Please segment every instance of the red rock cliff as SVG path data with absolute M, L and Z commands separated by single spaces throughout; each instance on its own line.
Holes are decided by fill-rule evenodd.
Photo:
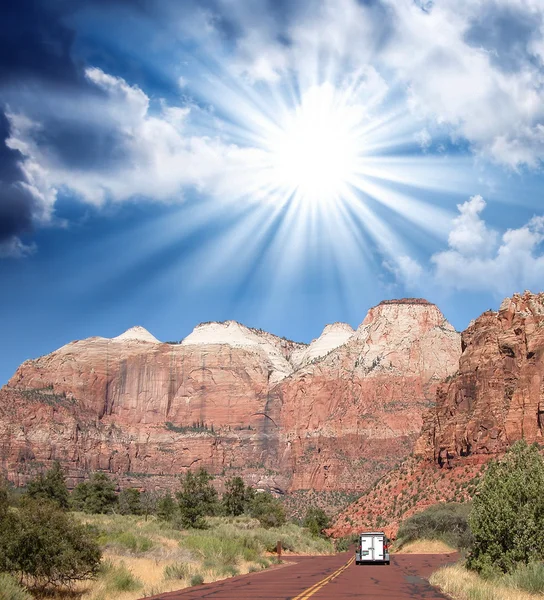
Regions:
M 322 335 L 307 347 L 234 322 L 202 324 L 179 344 L 162 344 L 142 328 L 134 328 L 115 339 L 95 338 L 73 342 L 42 358 L 25 362 L 0 392 L 0 459 L 10 478 L 20 484 L 55 459 L 62 461 L 73 484 L 92 470 L 101 469 L 114 473 L 124 485 L 145 481 L 147 486 L 169 487 L 177 474 L 190 467 L 204 466 L 220 477 L 241 474 L 253 485 L 286 489 L 364 489 L 395 461 L 409 454 L 421 425 L 423 412 L 434 396 L 437 382 L 456 371 L 461 339 L 434 305 L 420 301 L 406 300 L 382 304 L 372 309 L 356 332 L 344 323 L 327 326 Z

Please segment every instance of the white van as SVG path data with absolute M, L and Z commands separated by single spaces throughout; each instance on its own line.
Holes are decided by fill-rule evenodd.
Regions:
M 364 564 L 374 564 L 378 563 L 390 565 L 389 545 L 389 541 L 384 532 L 366 532 L 359 534 L 358 544 L 356 550 L 355 561 L 357 565 Z

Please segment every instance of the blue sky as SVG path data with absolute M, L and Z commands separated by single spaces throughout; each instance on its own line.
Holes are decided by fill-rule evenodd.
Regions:
M 541 292 L 544 279 L 544 213 L 542 206 L 544 143 L 544 4 L 536 0 L 299 0 L 286 2 L 275 0 L 90 0 L 77 6 L 67 0 L 22 0 L 4 9 L 0 25 L 0 270 L 1 384 L 23 360 L 44 354 L 72 340 L 94 335 L 115 336 L 134 324 L 143 325 L 162 341 L 182 339 L 198 322 L 231 319 L 303 342 L 318 336 L 326 322 L 345 321 L 357 327 L 371 306 L 386 298 L 417 296 L 436 302 L 458 330 L 487 308 L 497 308 L 503 297 L 525 289 Z

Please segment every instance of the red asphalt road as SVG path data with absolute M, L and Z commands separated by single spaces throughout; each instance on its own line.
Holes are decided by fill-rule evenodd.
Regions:
M 198 600 L 202 599 L 223 600 L 344 600 L 365 600 L 443 600 L 448 598 L 431 586 L 426 579 L 435 570 L 445 564 L 456 562 L 456 555 L 392 555 L 390 565 L 359 565 L 351 564 L 330 581 L 326 581 L 327 577 L 333 574 L 349 561 L 353 556 L 351 552 L 333 556 L 311 557 L 285 557 L 286 562 L 295 563 L 268 570 L 174 592 L 170 592 L 154 596 L 154 600 Z

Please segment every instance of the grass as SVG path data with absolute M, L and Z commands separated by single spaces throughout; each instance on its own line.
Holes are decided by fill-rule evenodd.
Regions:
M 393 551 L 397 554 L 447 554 L 456 552 L 456 549 L 447 544 L 441 540 L 436 540 L 420 539 L 404 544 L 399 549 L 393 548 Z
M 32 600 L 32 596 L 27 591 L 27 590 L 18 583 L 15 578 L 8 574 L 4 573 L 0 573 L 0 600 Z
M 456 565 L 441 568 L 430 576 L 430 583 L 456 600 L 531 600 L 542 599 L 542 595 L 528 592 L 520 587 L 535 582 L 534 573 L 530 575 L 521 570 L 515 575 L 504 576 L 494 580 L 484 580 L 475 573 L 467 570 L 462 565 Z M 542 575 L 538 574 L 538 580 L 542 581 Z M 542 572 L 542 566 L 536 567 Z
M 115 515 L 90 515 L 77 513 L 78 518 L 96 528 L 104 554 L 103 566 L 96 580 L 79 584 L 74 592 L 79 595 L 78 600 L 130 600 L 211 582 L 241 574 L 260 571 L 269 567 L 272 563 L 277 541 L 281 541 L 285 553 L 316 554 L 333 553 L 332 543 L 328 540 L 312 537 L 307 530 L 293 524 L 271 529 L 263 529 L 257 520 L 247 517 L 214 517 L 208 519 L 208 529 L 179 531 L 169 524 L 152 517 L 146 521 L 143 517 Z M 15 597 L 4 600 L 29 600 Z M 65 596 L 59 595 L 58 600 L 67 600 Z

